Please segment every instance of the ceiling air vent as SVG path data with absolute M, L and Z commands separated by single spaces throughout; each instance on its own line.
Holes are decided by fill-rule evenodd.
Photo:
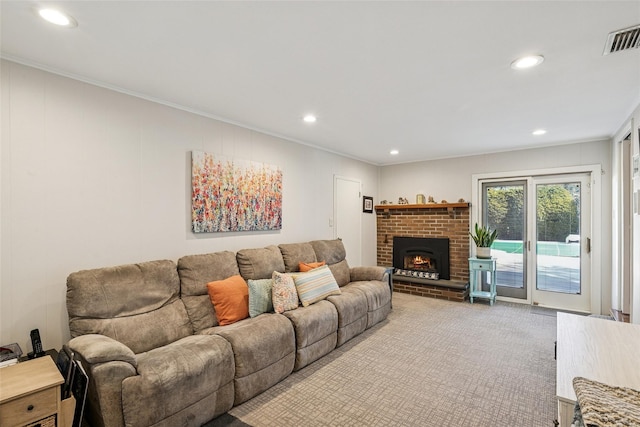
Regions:
M 616 52 L 640 47 L 640 25 L 635 26 L 609 33 L 603 54 L 606 55 Z

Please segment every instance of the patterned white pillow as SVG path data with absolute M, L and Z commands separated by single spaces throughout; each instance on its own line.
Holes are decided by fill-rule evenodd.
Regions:
M 272 300 L 274 311 L 281 314 L 287 311 L 295 309 L 298 307 L 298 295 L 293 278 L 288 274 L 280 273 L 274 270 L 272 277 L 273 281 L 272 294 Z

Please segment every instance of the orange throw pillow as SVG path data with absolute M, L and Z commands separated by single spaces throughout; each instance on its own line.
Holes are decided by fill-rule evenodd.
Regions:
M 213 281 L 207 284 L 208 293 L 211 301 L 214 307 L 217 319 L 220 326 L 228 325 L 249 317 L 248 302 L 248 285 L 240 275 L 236 275 L 220 281 Z
M 325 265 L 326 264 L 325 260 L 320 262 L 307 263 L 301 262 L 299 264 L 299 268 L 300 272 L 307 272 L 315 268 L 317 268 Z

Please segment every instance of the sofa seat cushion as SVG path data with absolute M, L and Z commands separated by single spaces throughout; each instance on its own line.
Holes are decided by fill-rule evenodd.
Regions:
M 335 306 L 338 314 L 338 327 L 337 346 L 340 346 L 355 336 L 359 335 L 366 329 L 367 323 L 368 303 L 367 298 L 364 292 L 356 287 L 347 287 L 342 287 L 342 294 L 330 296 L 326 299 Z
M 337 340 L 338 318 L 338 314 L 334 305 L 327 301 L 323 300 L 309 306 L 286 312 L 284 314 L 291 322 L 295 331 L 296 343 L 296 360 L 294 370 L 298 370 L 332 351 L 336 346 Z
M 386 318 L 391 308 L 391 291 L 388 284 L 382 281 L 373 280 L 369 281 L 360 281 L 352 282 L 341 289 L 356 289 L 362 291 L 365 295 L 367 299 L 368 310 L 367 314 L 368 318 L 367 323 L 367 328 L 369 328 L 382 320 Z
M 211 407 L 226 411 L 232 407 L 233 401 L 232 389 L 228 385 L 233 383 L 234 369 L 234 360 L 231 346 L 226 340 L 218 336 L 192 335 L 167 345 L 137 355 L 137 375 L 124 379 L 122 386 L 122 401 L 125 426 L 149 426 L 171 416 L 196 403 L 213 395 L 217 401 L 210 402 Z M 229 392 L 216 394 L 221 389 Z
M 266 390 L 288 376 L 293 370 L 295 358 L 295 337 L 293 327 L 286 317 L 273 313 L 266 313 L 253 318 L 249 318 L 227 326 L 219 326 L 208 329 L 201 333 L 216 334 L 227 340 L 231 345 L 235 360 L 235 397 L 234 404 L 237 405 Z

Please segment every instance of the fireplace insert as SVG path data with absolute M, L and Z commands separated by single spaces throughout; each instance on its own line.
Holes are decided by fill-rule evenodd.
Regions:
M 393 265 L 395 274 L 403 275 L 420 278 L 450 280 L 449 257 L 449 238 L 429 238 L 399 237 L 397 236 L 393 238 Z

